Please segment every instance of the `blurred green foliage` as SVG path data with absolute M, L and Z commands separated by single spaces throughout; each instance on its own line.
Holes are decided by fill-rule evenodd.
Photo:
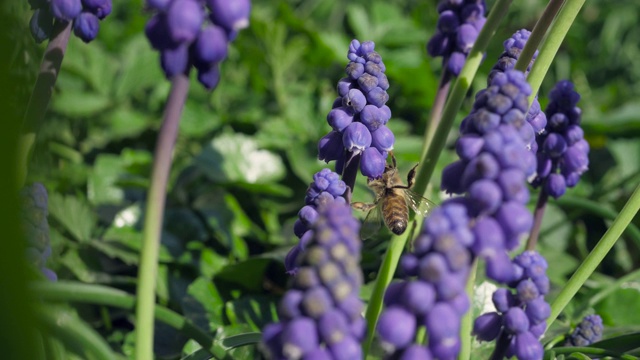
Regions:
M 318 139 L 330 130 L 324 119 L 336 95 L 335 85 L 342 76 L 350 39 L 373 40 L 387 67 L 392 120 L 389 125 L 396 134 L 396 156 L 404 173 L 419 160 L 425 124 L 439 80 L 440 60 L 427 57 L 424 48 L 436 25 L 435 1 L 397 0 L 350 1 L 324 0 L 254 0 L 250 27 L 239 34 L 223 64 L 220 86 L 210 94 L 193 80 L 182 118 L 169 184 L 157 293 L 159 302 L 179 312 L 219 337 L 257 330 L 275 317 L 274 303 L 287 285 L 282 258 L 297 240 L 291 230 L 312 175 L 326 165 L 316 159 Z M 61 278 L 110 285 L 133 293 L 135 287 L 144 203 L 153 157 L 153 148 L 170 85 L 160 71 L 158 56 L 144 38 L 143 29 L 147 16 L 140 0 L 114 0 L 112 15 L 102 22 L 98 39 L 87 45 L 72 37 L 44 127 L 40 130 L 28 180 L 44 182 L 50 193 L 53 254 L 50 265 Z M 634 64 L 640 55 L 640 29 L 634 16 L 640 11 L 639 2 L 592 0 L 586 4 L 563 45 L 540 91 L 541 104 L 556 80 L 571 78 L 582 96 L 585 132 L 592 148 L 591 169 L 571 195 L 587 198 L 616 213 L 640 179 L 640 68 Z M 595 305 L 611 331 L 638 324 L 638 318 L 626 315 L 640 312 L 637 275 L 612 290 L 615 279 L 640 267 L 640 242 L 626 234 L 550 335 L 564 331 Z M 540 246 L 550 265 L 549 274 L 555 287 L 562 285 L 611 223 L 587 208 L 559 203 L 549 206 Z M 25 21 L 9 34 L 14 41 L 11 76 L 20 84 L 15 100 L 21 105 L 32 87 L 43 47 L 34 45 L 28 34 L 29 7 L 25 2 L 10 8 Z M 505 22 L 496 34 L 459 118 L 469 111 L 474 93 L 485 86 L 487 73 L 502 50 L 502 41 L 522 27 L 532 28 L 546 1 L 515 1 Z M 132 354 L 132 315 L 124 311 L 84 305 L 75 310 L 99 331 L 118 352 Z M 197 350 L 198 346 L 167 326 L 157 325 L 156 353 L 159 359 L 173 359 Z M 386 246 L 385 241 L 366 242 L 362 265 L 367 282 L 373 280 Z M 353 199 L 369 200 L 371 195 L 360 177 Z M 440 160 L 438 172 L 456 156 L 450 146 Z M 238 358 L 253 358 L 253 348 L 236 349 Z M 436 175 L 432 200 L 442 201 Z M 610 295 L 593 304 L 588 300 L 604 290 Z

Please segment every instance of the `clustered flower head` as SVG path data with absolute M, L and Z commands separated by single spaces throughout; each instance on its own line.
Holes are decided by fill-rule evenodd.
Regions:
M 588 346 L 598 341 L 602 338 L 603 326 L 603 320 L 599 315 L 595 314 L 591 315 L 588 315 L 579 323 L 571 334 L 566 340 L 564 346 L 574 346 L 579 347 Z
M 469 272 L 472 256 L 469 248 L 473 241 L 473 235 L 469 227 L 469 219 L 465 205 L 449 200 L 434 210 L 425 221 L 420 235 L 413 244 L 413 251 L 403 256 L 400 263 L 401 270 L 405 276 L 415 278 L 411 280 L 393 283 L 388 288 L 384 298 L 385 309 L 380 316 L 376 332 L 389 358 L 398 359 L 455 359 L 460 350 L 460 323 L 462 317 L 469 307 L 469 300 L 465 291 L 465 286 Z M 426 327 L 429 338 L 428 347 L 415 344 L 417 329 L 422 326 Z
M 325 168 L 313 175 L 314 180 L 308 187 L 305 198 L 305 206 L 301 208 L 298 214 L 298 219 L 294 224 L 294 233 L 300 240 L 299 244 L 292 248 L 285 258 L 285 267 L 288 273 L 294 275 L 297 270 L 295 261 L 299 254 L 305 250 L 313 235 L 311 228 L 318 218 L 318 208 L 334 201 L 345 204 L 346 200 L 343 196 L 346 190 L 346 184 L 342 181 L 337 173 Z
M 363 304 L 359 297 L 359 290 L 363 281 L 362 275 L 359 265 L 361 244 L 358 234 L 360 225 L 351 213 L 351 209 L 346 203 L 334 201 L 317 206 L 318 216 L 311 228 L 311 238 L 304 252 L 299 253 L 295 261 L 298 270 L 296 275 L 291 278 L 289 289 L 280 301 L 278 308 L 279 323 L 269 324 L 263 330 L 261 347 L 270 359 L 339 359 L 352 360 L 362 359 L 363 355 L 360 344 L 366 333 L 366 323 L 362 315 Z
M 183 73 L 187 73 L 192 65 L 197 69 L 199 82 L 208 89 L 215 88 L 220 79 L 219 66 L 220 62 L 227 56 L 229 42 L 233 41 L 240 30 L 248 26 L 250 9 L 250 0 L 208 0 L 204 1 L 196 0 L 147 0 L 147 7 L 158 12 L 146 24 L 145 32 L 153 48 L 159 51 L 162 68 L 167 78 Z
M 543 348 L 539 341 L 546 328 L 546 320 L 552 311 L 549 305 L 544 299 L 544 295 L 549 291 L 549 280 L 546 274 L 547 262 L 541 255 L 533 251 L 526 251 L 515 257 L 511 265 L 511 281 L 509 281 L 509 288 L 500 288 L 495 291 L 492 298 L 496 311 L 484 314 L 477 318 L 474 323 L 473 333 L 480 341 L 492 341 L 500 337 L 506 337 L 506 356 L 510 358 L 514 356 L 521 360 L 542 360 Z
M 436 32 L 427 44 L 427 51 L 431 57 L 443 56 L 443 67 L 452 74 L 457 76 L 460 72 L 465 63 L 466 59 L 478 36 L 486 20 L 485 15 L 486 5 L 484 0 L 441 0 L 438 6 L 439 17 Z
M 337 88 L 339 96 L 335 101 L 332 109 L 327 116 L 327 121 L 333 130 L 321 139 L 318 146 L 319 153 L 318 158 L 327 162 L 336 160 L 336 172 L 342 174 L 345 164 L 349 160 L 348 155 L 361 155 L 360 168 L 362 174 L 370 178 L 377 178 L 383 175 L 387 154 L 393 149 L 395 138 L 393 133 L 386 125 L 391 117 L 391 112 L 389 107 L 385 105 L 389 98 L 387 91 L 389 83 L 385 73 L 386 68 L 379 54 L 374 51 L 375 44 L 370 41 L 361 43 L 357 40 L 352 40 L 347 56 L 350 61 L 346 67 L 347 77 L 341 79 L 338 83 Z
M 38 44 L 50 38 L 52 34 L 54 21 L 63 22 L 73 21 L 73 26 L 74 34 L 82 40 L 87 43 L 96 38 L 100 27 L 100 21 L 110 14 L 112 10 L 112 0 L 29 0 L 29 4 L 34 11 L 30 21 L 30 28 L 32 36 Z
M 537 175 L 533 182 L 533 186 L 541 186 L 544 191 L 555 198 L 562 196 L 565 192 L 567 187 L 575 186 L 584 172 L 588 169 L 589 159 L 589 145 L 584 138 L 584 132 L 580 126 L 581 116 L 581 109 L 576 106 L 581 96 L 575 91 L 572 82 L 563 80 L 556 84 L 549 94 L 550 101 L 545 111 L 548 121 L 543 133 L 537 137 L 539 148 L 537 156 Z
M 51 250 L 49 234 L 49 226 L 47 218 L 48 214 L 48 196 L 46 188 L 40 183 L 36 183 L 25 187 L 21 192 L 21 197 L 22 203 L 21 212 L 22 228 L 27 240 L 27 248 L 26 252 L 28 261 L 34 266 L 47 278 L 52 281 L 57 281 L 57 275 L 51 270 L 46 267 L 46 262 L 51 254 Z
M 488 85 L 496 74 L 514 69 L 516 63 L 531 33 L 527 29 L 522 29 L 517 31 L 508 39 L 503 42 L 504 51 L 500 56 L 497 62 L 493 67 L 488 77 Z M 547 123 L 547 119 L 544 112 L 541 111 L 540 104 L 536 95 L 526 114 L 526 120 L 530 125 L 536 135 L 542 133 Z M 535 137 L 529 139 L 527 145 L 534 154 L 537 152 L 538 147 Z M 525 72 L 525 76 L 528 74 L 539 52 L 536 50 Z

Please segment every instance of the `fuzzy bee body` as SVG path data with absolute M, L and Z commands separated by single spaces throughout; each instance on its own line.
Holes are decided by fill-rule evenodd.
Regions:
M 362 239 L 366 239 L 370 237 L 378 231 L 382 221 L 394 234 L 399 235 L 405 232 L 408 225 L 409 215 L 409 206 L 419 215 L 425 216 L 429 210 L 435 205 L 430 201 L 410 190 L 413 185 L 417 164 L 408 174 L 406 187 L 402 182 L 398 174 L 395 158 L 392 155 L 392 165 L 386 165 L 385 170 L 381 178 L 377 179 L 370 179 L 367 184 L 375 194 L 375 202 L 370 204 L 355 202 L 351 205 L 356 209 L 369 212 L 366 217 L 363 225 L 361 229 L 361 235 Z

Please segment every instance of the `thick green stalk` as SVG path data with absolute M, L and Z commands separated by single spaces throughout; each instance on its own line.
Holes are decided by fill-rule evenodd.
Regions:
M 551 314 L 547 322 L 549 327 L 582 286 L 611 249 L 622 233 L 637 213 L 640 208 L 640 184 L 635 190 L 627 202 L 610 227 L 595 247 L 582 263 L 558 295 L 551 306 Z
M 50 40 L 44 54 L 34 88 L 29 100 L 23 121 L 22 128 L 22 132 L 19 139 L 18 150 L 18 186 L 23 186 L 27 175 L 28 164 L 34 142 L 38 131 L 41 125 L 54 89 L 55 84 L 59 73 L 70 35 L 71 29 L 71 22 L 63 21 L 64 22 L 56 21 L 54 25 L 52 38 Z
M 115 360 L 123 356 L 116 356 L 110 347 L 106 342 L 95 330 L 79 319 L 66 311 L 56 311 L 40 309 L 37 312 L 38 318 L 47 329 L 49 333 L 54 335 L 64 343 L 75 345 L 79 348 L 86 350 L 86 352 L 93 355 L 97 360 Z
M 537 50 L 552 22 L 565 0 L 551 0 L 546 7 L 543 13 L 536 23 L 525 45 L 513 69 L 525 72 L 536 50 Z
M 180 74 L 173 77 L 172 86 L 165 109 L 162 126 L 160 130 L 154 156 L 154 163 L 149 191 L 147 197 L 143 242 L 137 288 L 136 325 L 136 348 L 135 355 L 137 360 L 153 360 L 154 311 L 159 252 L 166 193 L 172 158 L 172 153 L 177 135 L 180 117 L 184 106 L 189 87 L 189 81 L 188 74 Z
M 527 79 L 532 88 L 532 92 L 529 98 L 529 103 L 531 103 L 537 94 L 540 86 L 557 52 L 569 29 L 573 23 L 578 13 L 584 4 L 585 0 L 566 0 L 564 5 L 558 14 L 556 19 L 551 26 L 549 30 L 548 35 L 541 48 L 538 56 Z
M 426 152 L 422 153 L 420 166 L 418 167 L 414 191 L 424 196 L 429 182 L 434 171 L 439 157 L 445 145 L 450 130 L 454 122 L 459 109 L 471 84 L 483 57 L 483 54 L 490 40 L 494 34 L 502 19 L 507 13 L 512 0 L 497 0 L 490 13 L 485 24 L 480 32 L 478 37 L 466 60 L 465 64 L 456 81 L 450 96 L 446 103 L 440 122 Z
M 461 323 L 460 335 L 461 339 L 461 347 L 458 360 L 467 360 L 471 359 L 471 353 L 472 337 L 471 335 L 473 327 L 473 308 L 472 306 L 463 317 Z M 471 265 L 469 276 L 466 287 L 466 292 L 472 304 L 473 302 L 474 288 L 476 277 L 478 262 L 477 257 Z
M 77 282 L 64 281 L 60 281 L 55 283 L 43 282 L 32 284 L 31 288 L 34 290 L 38 298 L 49 301 L 72 302 L 84 303 L 107 306 L 131 310 L 135 308 L 136 302 L 136 298 L 124 291 L 100 285 L 94 285 Z M 228 359 L 225 348 L 218 343 L 208 334 L 183 316 L 169 309 L 157 304 L 153 304 L 152 311 L 156 319 L 178 330 L 188 337 L 195 340 L 197 342 L 217 359 Z

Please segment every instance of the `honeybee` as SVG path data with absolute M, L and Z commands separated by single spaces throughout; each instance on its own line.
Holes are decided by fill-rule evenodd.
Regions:
M 351 207 L 363 211 L 369 211 L 365 219 L 361 229 L 361 237 L 363 240 L 371 237 L 381 228 L 382 219 L 386 225 L 394 234 L 399 235 L 405 232 L 408 224 L 409 216 L 409 206 L 419 216 L 426 216 L 430 209 L 436 206 L 434 203 L 411 190 L 413 186 L 416 173 L 417 164 L 410 170 L 407 176 L 407 185 L 403 184 L 398 173 L 395 157 L 391 153 L 392 165 L 386 165 L 385 170 L 381 178 L 377 179 L 369 179 L 367 184 L 375 194 L 375 199 L 374 203 L 353 202 Z

